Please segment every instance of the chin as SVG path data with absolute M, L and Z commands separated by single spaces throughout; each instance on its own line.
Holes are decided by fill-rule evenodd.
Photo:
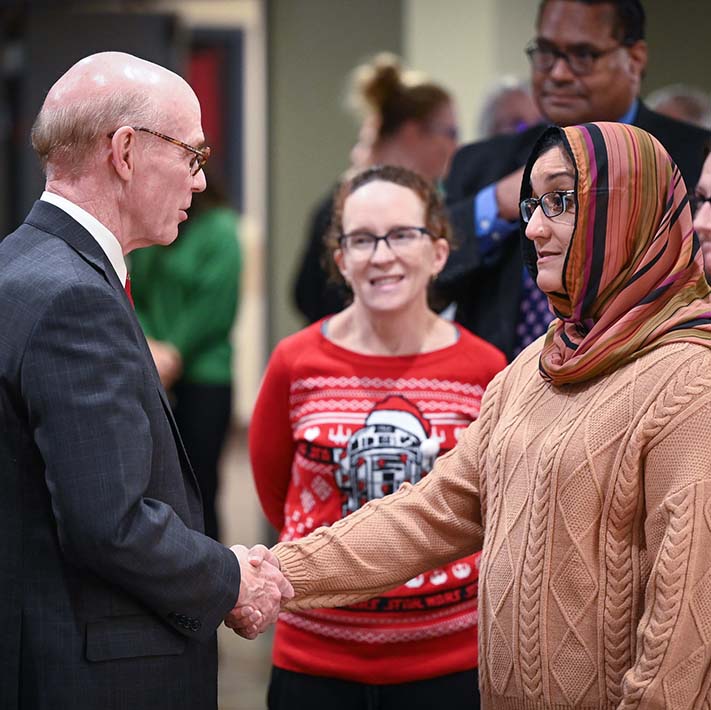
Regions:
M 392 302 L 388 302 L 373 300 L 363 302 L 363 304 L 367 310 L 373 313 L 385 313 L 398 311 L 401 306 Z
M 539 272 L 536 282 L 539 289 L 545 294 L 554 293 L 559 293 L 563 292 L 563 286 L 559 279 L 549 278 L 546 274 L 542 274 Z
M 161 241 L 161 243 L 166 244 L 170 244 L 174 242 L 178 236 L 179 232 L 177 223 L 175 226 L 165 232 Z
M 391 298 L 387 299 L 369 298 L 371 299 L 362 299 L 361 302 L 366 310 L 374 314 L 385 314 L 398 312 L 407 308 L 408 303 L 403 303 L 402 299 L 395 299 Z

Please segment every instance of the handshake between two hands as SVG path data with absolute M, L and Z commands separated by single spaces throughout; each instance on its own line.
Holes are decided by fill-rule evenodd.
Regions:
M 239 596 L 233 609 L 224 619 L 225 625 L 244 638 L 253 639 L 263 632 L 276 621 L 282 604 L 294 597 L 293 587 L 281 572 L 278 558 L 264 545 L 257 545 L 249 549 L 242 545 L 236 545 L 230 548 L 239 560 L 241 575 Z

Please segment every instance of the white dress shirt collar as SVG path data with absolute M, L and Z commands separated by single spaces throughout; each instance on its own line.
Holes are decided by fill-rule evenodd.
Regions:
M 121 283 L 125 284 L 127 276 L 127 269 L 120 243 L 113 233 L 93 216 L 85 210 L 69 200 L 54 193 L 44 191 L 40 199 L 56 206 L 64 211 L 88 231 L 97 242 L 108 258 Z

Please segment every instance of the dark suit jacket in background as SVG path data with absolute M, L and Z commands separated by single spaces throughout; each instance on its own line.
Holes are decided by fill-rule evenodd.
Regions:
M 37 202 L 23 225 L 0 243 L 0 426 L 0 708 L 88 710 L 199 709 L 216 707 L 216 652 L 214 631 L 238 598 L 240 568 L 232 552 L 202 534 L 201 499 L 142 332 L 113 268 L 93 237 L 62 210 L 45 202 Z
M 462 147 L 455 155 L 445 187 L 449 214 L 460 248 L 453 252 L 437 283 L 441 294 L 448 300 L 457 302 L 456 320 L 475 333 L 500 348 L 511 359 L 516 342 L 515 329 L 519 315 L 523 265 L 517 232 L 508 237 L 485 264 L 479 252 L 479 244 L 475 231 L 473 198 L 480 190 L 504 177 L 525 164 L 536 141 L 546 126 L 537 125 L 520 134 L 500 136 Z M 678 165 L 688 188 L 692 190 L 698 179 L 703 162 L 705 144 L 711 137 L 709 132 L 651 111 L 640 102 L 635 124 L 658 138 Z

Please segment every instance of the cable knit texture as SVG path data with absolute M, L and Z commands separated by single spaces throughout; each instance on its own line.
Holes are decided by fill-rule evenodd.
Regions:
M 480 579 L 479 655 L 483 703 L 487 710 L 578 708 L 666 708 L 670 710 L 708 708 L 711 700 L 711 459 L 711 350 L 693 343 L 666 344 L 605 376 L 574 385 L 554 386 L 538 373 L 539 339 L 493 381 L 486 393 L 479 420 L 470 426 L 455 449 L 438 460 L 432 473 L 416 486 L 404 485 L 399 491 L 302 540 L 278 545 L 275 550 L 297 593 L 289 608 L 343 605 L 363 599 L 483 546 Z

